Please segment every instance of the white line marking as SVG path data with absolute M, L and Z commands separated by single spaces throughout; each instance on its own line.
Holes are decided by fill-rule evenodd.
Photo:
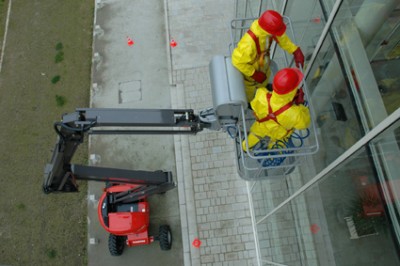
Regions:
M 5 48 L 7 36 L 9 21 L 11 10 L 11 8 L 12 0 L 9 0 L 9 3 L 7 13 L 5 28 L 3 41 L 1 53 L 0 60 L 0 72 L 1 72 L 3 60 Z

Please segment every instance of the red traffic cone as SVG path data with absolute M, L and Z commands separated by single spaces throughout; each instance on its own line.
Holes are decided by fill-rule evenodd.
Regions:
M 127 37 L 127 42 L 128 46 L 132 46 L 134 43 L 134 42 L 131 38 Z
M 200 248 L 201 244 L 201 241 L 197 238 L 195 238 L 192 243 L 192 245 L 196 248 Z
M 319 16 L 316 17 L 311 19 L 311 22 L 318 24 L 321 22 L 321 17 Z
M 173 49 L 174 48 L 177 46 L 177 43 L 173 38 L 170 43 L 170 45 Z
M 314 234 L 316 234 L 320 231 L 320 227 L 316 224 L 312 224 L 310 227 L 310 231 Z

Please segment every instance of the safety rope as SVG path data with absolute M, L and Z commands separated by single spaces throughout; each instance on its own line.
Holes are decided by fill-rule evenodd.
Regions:
M 273 158 L 261 158 L 257 161 L 262 164 L 262 167 L 267 167 L 278 166 L 282 164 L 287 157 L 274 157 L 278 155 L 293 154 L 295 150 L 289 150 L 289 149 L 302 147 L 304 143 L 304 139 L 306 139 L 310 134 L 309 129 L 306 129 L 306 134 L 304 137 L 296 132 L 292 133 L 288 139 L 284 140 L 277 140 L 269 149 L 274 150 L 281 150 L 279 151 L 273 151 L 263 152 L 259 153 L 255 152 L 255 156 L 262 157 L 260 156 L 264 157 L 268 156 Z M 260 145 L 256 145 L 253 149 L 253 151 L 264 150 L 268 149 L 268 141 L 267 142 L 263 141 Z

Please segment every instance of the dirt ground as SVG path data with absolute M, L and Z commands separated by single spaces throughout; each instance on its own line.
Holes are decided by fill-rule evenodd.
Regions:
M 0 265 L 87 265 L 87 216 L 86 195 L 87 187 L 85 183 L 81 183 L 81 192 L 69 194 L 56 194 L 46 195 L 42 192 L 43 172 L 46 162 L 51 158 L 51 152 L 56 140 L 56 135 L 53 129 L 53 122 L 60 119 L 62 113 L 74 111 L 75 107 L 87 107 L 89 103 L 92 32 L 94 1 L 84 0 L 13 0 L 4 59 L 0 77 L 0 199 Z M 0 45 L 3 41 L 4 26 L 9 0 L 0 0 Z M 87 163 L 87 146 L 83 145 L 75 158 L 76 162 Z

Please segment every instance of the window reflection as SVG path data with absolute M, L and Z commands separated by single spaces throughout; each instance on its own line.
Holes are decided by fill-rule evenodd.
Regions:
M 365 147 L 350 158 L 313 187 L 284 206 L 275 214 L 264 220 L 258 219 L 257 229 L 262 258 L 266 261 L 270 261 L 290 265 L 399 265 L 400 261 L 397 253 L 398 241 L 393 233 L 392 221 L 386 208 L 394 203 L 394 198 L 387 199 L 383 197 L 381 184 L 378 180 L 369 150 Z
M 400 123 L 394 126 L 339 166 L 321 181 L 286 205 L 269 218 L 263 219 L 267 213 L 347 150 L 369 131 L 400 107 L 400 2 L 396 0 L 344 0 L 331 29 L 316 57 L 306 81 L 311 95 L 311 103 L 316 113 L 316 124 L 319 130 L 321 150 L 312 158 L 312 162 L 299 167 L 299 171 L 278 181 L 260 181 L 254 188 L 255 215 L 262 261 L 267 265 L 269 261 L 291 265 L 400 265 L 398 253 L 400 234 L 400 176 L 398 168 L 400 164 Z M 323 22 L 332 10 L 335 1 L 315 0 L 300 1 L 288 1 L 286 15 L 292 18 L 297 37 L 301 39 L 300 44 L 309 55 L 314 51 L 316 42 L 310 31 L 305 30 L 313 17 L 321 12 L 320 3 L 326 13 Z M 317 6 L 310 17 L 298 17 L 301 5 L 306 6 L 312 5 Z M 274 196 L 271 191 L 284 190 L 283 197 Z M 318 37 L 322 31 L 322 27 L 314 32 Z M 278 52 L 275 59 L 279 62 L 281 56 Z

